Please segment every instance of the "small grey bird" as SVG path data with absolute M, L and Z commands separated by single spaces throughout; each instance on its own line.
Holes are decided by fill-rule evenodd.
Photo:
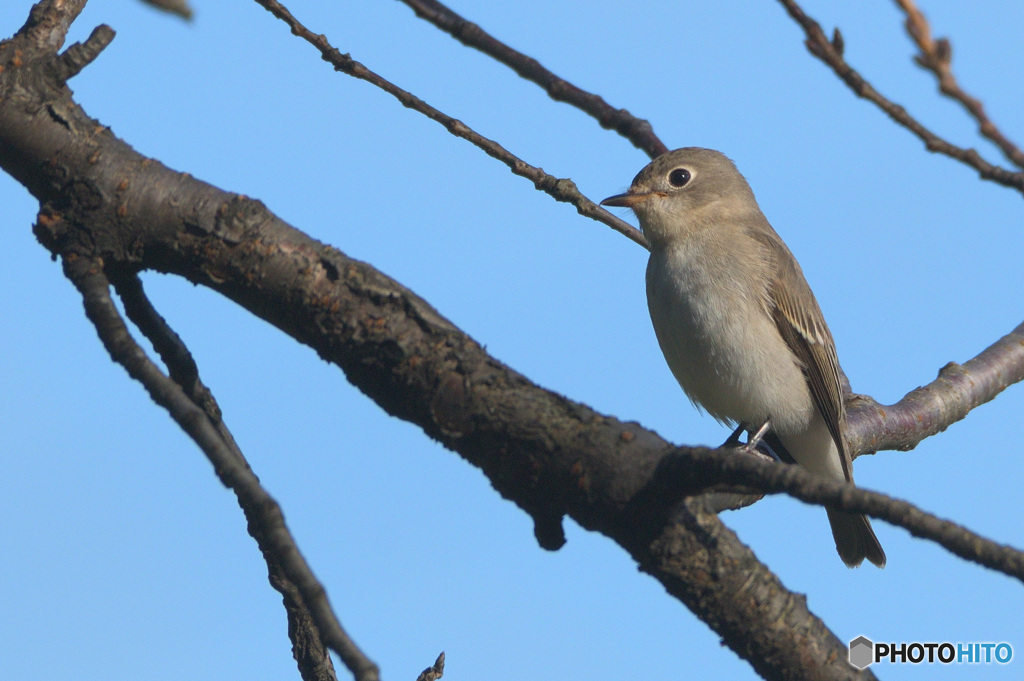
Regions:
M 796 462 L 816 473 L 853 483 L 852 464 L 845 439 L 846 415 L 834 341 L 815 298 L 795 258 L 762 213 L 749 186 L 734 164 L 720 152 L 701 148 L 683 148 L 663 154 L 641 170 L 626 193 L 606 198 L 601 205 L 629 207 L 634 211 L 651 246 L 646 278 L 649 310 L 658 341 L 671 370 L 691 401 L 722 423 L 737 424 L 754 433 L 752 445 L 770 429 Z M 866 516 L 827 508 L 838 554 L 847 566 L 857 566 L 865 559 L 882 568 L 887 560 Z

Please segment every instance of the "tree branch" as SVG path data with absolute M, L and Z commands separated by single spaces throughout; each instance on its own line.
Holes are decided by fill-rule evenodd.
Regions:
M 211 420 L 205 411 L 193 402 L 181 387 L 162 373 L 135 342 L 119 314 L 109 294 L 109 282 L 102 270 L 102 261 L 68 253 L 63 256 L 64 272 L 82 295 L 86 313 L 112 359 L 123 366 L 130 376 L 142 384 L 155 402 L 163 407 L 208 457 L 222 483 L 235 493 L 249 523 L 249 532 L 256 540 L 268 564 L 271 583 L 283 593 L 289 606 L 289 632 L 293 637 L 293 648 L 304 679 L 333 679 L 333 668 L 320 639 L 338 654 L 358 681 L 378 681 L 378 669 L 351 640 L 341 626 L 331 608 L 324 589 L 312 574 L 287 527 L 279 505 L 263 488 L 232 439 L 226 441 L 221 435 L 223 424 Z M 140 307 L 141 287 L 132 291 L 133 306 Z M 306 618 L 312 618 L 316 629 L 309 628 Z
M 462 122 L 448 116 L 417 97 L 391 83 L 331 45 L 323 34 L 315 34 L 298 21 L 283 5 L 275 0 L 254 0 L 288 25 L 294 35 L 301 37 L 312 45 L 321 53 L 321 57 L 339 71 L 372 84 L 395 97 L 403 106 L 413 109 L 445 127 L 453 135 L 469 141 L 489 155 L 505 164 L 513 173 L 532 181 L 537 189 L 546 193 L 558 201 L 570 203 L 576 207 L 578 213 L 607 225 L 647 249 L 647 241 L 642 232 L 612 214 L 592 201 L 580 192 L 573 181 L 567 178 L 556 178 L 518 158 L 498 143 L 477 133 Z
M 721 449 L 704 451 L 688 450 L 667 456 L 659 463 L 658 484 L 662 500 L 677 499 L 702 493 L 710 486 L 724 484 L 741 485 L 757 491 L 771 494 L 784 493 L 807 503 L 867 514 L 908 530 L 915 536 L 935 541 L 956 555 L 1024 582 L 1024 553 L 1007 545 L 1002 545 L 981 536 L 962 526 L 927 513 L 906 502 L 844 482 L 813 474 L 803 467 L 768 461 L 736 450 Z
M 201 408 L 217 431 L 225 446 L 232 451 L 239 464 L 249 468 L 248 463 L 223 420 L 220 408 L 211 392 L 200 379 L 197 365 L 186 345 L 153 306 L 143 289 L 142 283 L 135 272 L 115 270 L 107 274 L 123 303 L 127 316 L 150 341 L 167 367 L 170 378 L 180 387 L 191 402 Z M 288 618 L 288 632 L 292 645 L 293 655 L 304 681 L 336 681 L 333 663 L 302 593 L 286 574 L 279 557 L 267 552 L 262 552 L 268 568 L 268 578 L 274 589 L 281 593 Z M 273 528 L 261 526 L 254 514 L 247 511 L 246 515 L 250 520 L 250 535 L 255 538 L 268 536 Z
M 981 178 L 1024 192 L 1024 173 L 1011 171 L 986 162 L 975 149 L 958 147 L 936 135 L 907 113 L 903 107 L 887 99 L 876 90 L 843 59 L 843 39 L 837 28 L 832 41 L 828 39 L 818 23 L 806 14 L 795 0 L 779 0 L 788 13 L 803 29 L 807 37 L 805 45 L 812 54 L 829 66 L 842 81 L 858 96 L 872 102 L 899 124 L 922 140 L 929 151 L 940 153 L 963 163 L 977 170 Z
M 1010 385 L 1024 380 L 1024 322 L 1009 333 L 963 365 L 950 362 L 940 370 L 938 378 L 928 385 L 915 389 L 894 405 L 884 407 L 868 396 L 856 395 L 848 402 L 848 434 L 851 450 L 863 454 L 887 449 L 910 450 L 922 440 L 942 431 L 963 418 L 976 407 L 991 400 Z
M 979 132 L 998 146 L 1007 159 L 1019 167 L 1024 168 L 1024 152 L 1003 134 L 985 113 L 982 102 L 966 93 L 960 86 L 952 72 L 952 46 L 947 38 L 932 39 L 930 27 L 924 15 L 916 6 L 913 0 L 894 0 L 906 15 L 905 27 L 908 34 L 921 51 L 915 58 L 915 63 L 934 74 L 938 82 L 940 92 L 960 103 L 977 122 L 979 126 Z
M 526 55 L 498 40 L 474 23 L 468 21 L 437 0 L 400 0 L 413 10 L 417 16 L 428 21 L 466 46 L 476 49 L 509 67 L 521 77 L 535 83 L 545 90 L 552 99 L 572 105 L 596 119 L 603 128 L 614 130 L 653 158 L 669 150 L 657 136 L 648 120 L 635 117 L 625 109 L 615 109 L 600 96 L 583 90 L 548 70 L 535 59 Z

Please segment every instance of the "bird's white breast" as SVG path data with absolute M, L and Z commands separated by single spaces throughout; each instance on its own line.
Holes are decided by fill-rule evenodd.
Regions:
M 755 429 L 770 417 L 776 434 L 806 430 L 814 411 L 809 389 L 795 357 L 786 345 L 761 301 L 770 275 L 747 262 L 737 268 L 738 259 L 758 257 L 752 249 L 743 249 L 745 235 L 736 235 L 736 249 L 708 249 L 706 239 L 724 237 L 704 233 L 655 249 L 649 260 L 646 279 L 649 310 L 659 343 L 671 370 L 689 398 L 721 422 L 742 422 Z

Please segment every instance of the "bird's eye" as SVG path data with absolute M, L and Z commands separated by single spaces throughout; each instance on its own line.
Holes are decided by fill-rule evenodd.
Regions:
M 685 168 L 676 168 L 669 173 L 668 178 L 669 183 L 674 187 L 679 188 L 684 186 L 691 178 L 691 173 Z

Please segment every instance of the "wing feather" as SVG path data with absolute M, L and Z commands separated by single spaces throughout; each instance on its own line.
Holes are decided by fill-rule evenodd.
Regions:
M 852 482 L 852 465 L 845 439 L 846 419 L 840 370 L 834 342 L 817 302 L 796 261 L 773 229 L 770 233 L 760 232 L 751 234 L 768 248 L 774 272 L 771 284 L 766 292 L 765 304 L 783 338 L 799 361 L 816 407 L 821 414 L 838 449 L 845 478 Z

